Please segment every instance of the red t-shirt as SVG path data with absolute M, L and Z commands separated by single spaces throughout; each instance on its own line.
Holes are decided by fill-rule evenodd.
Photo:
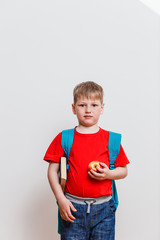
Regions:
M 104 162 L 109 168 L 109 155 L 108 146 L 109 132 L 100 128 L 97 133 L 89 134 L 84 134 L 77 132 L 75 127 L 74 141 L 71 150 L 69 160 L 69 169 L 67 175 L 67 180 L 65 192 L 69 193 L 76 196 L 83 197 L 89 197 L 91 198 L 110 195 L 112 194 L 111 185 L 112 187 L 112 180 L 95 180 L 88 176 L 88 164 L 92 161 L 97 161 Z M 49 147 L 44 157 L 44 160 L 48 161 L 53 161 L 59 163 L 60 157 L 65 156 L 64 152 L 61 145 L 61 133 L 59 133 L 52 142 Z M 117 158 L 115 163 L 115 167 L 119 167 L 124 166 L 129 163 L 129 161 L 121 145 L 120 152 Z

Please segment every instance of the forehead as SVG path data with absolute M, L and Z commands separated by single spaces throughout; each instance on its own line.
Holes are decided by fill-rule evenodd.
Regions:
M 77 100 L 77 102 L 100 102 L 100 99 L 98 97 L 92 96 L 87 97 L 85 96 L 80 96 Z

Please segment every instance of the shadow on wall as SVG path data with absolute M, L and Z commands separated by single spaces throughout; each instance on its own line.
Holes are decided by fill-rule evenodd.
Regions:
M 53 195 L 49 190 L 49 185 L 47 189 L 47 187 L 37 186 L 28 198 L 25 208 L 23 212 L 24 214 L 23 219 L 24 223 L 22 224 L 24 227 L 25 239 L 34 240 L 48 240 L 59 239 L 59 236 L 57 232 L 57 205 Z

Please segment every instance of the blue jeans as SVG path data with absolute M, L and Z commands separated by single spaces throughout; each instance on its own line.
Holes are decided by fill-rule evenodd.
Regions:
M 113 200 L 111 198 L 109 201 L 102 204 L 96 204 L 91 206 L 90 213 L 87 213 L 87 205 L 86 205 L 79 204 L 71 202 L 77 210 L 77 212 L 72 212 L 76 219 L 75 219 L 74 223 L 72 223 L 68 221 L 62 220 L 62 225 L 61 240 L 114 240 L 115 238 L 115 214 L 116 208 Z

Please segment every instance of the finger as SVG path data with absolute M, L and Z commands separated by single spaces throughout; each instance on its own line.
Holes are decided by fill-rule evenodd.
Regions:
M 61 216 L 63 220 L 67 221 L 74 222 L 74 218 L 73 220 L 72 218 L 69 214 L 65 213 L 66 214 L 62 214 Z
M 75 218 L 72 214 L 70 210 L 67 212 L 67 220 L 71 222 L 74 222 Z
M 70 205 L 72 211 L 76 212 L 77 211 L 75 207 L 74 207 L 72 203 Z
M 96 172 L 92 170 L 91 170 L 87 173 L 92 177 L 96 177 Z
M 72 203 L 70 202 L 69 208 L 67 212 L 68 218 L 68 220 L 73 222 L 74 219 L 75 221 L 75 217 L 72 215 L 71 210 L 76 211 L 77 211 L 74 207 Z
M 66 221 L 67 221 L 67 215 L 63 214 L 61 214 L 62 219 Z
M 67 211 L 67 209 L 62 212 L 60 212 L 60 214 L 63 220 L 64 219 L 65 221 L 69 220 L 69 217 L 68 216 L 70 211 L 70 207 Z
M 68 221 L 74 223 L 74 221 L 75 219 L 70 218 L 72 217 L 67 216 L 66 221 Z
M 104 172 L 103 168 L 97 166 L 97 168 L 98 172 L 103 173 Z
M 101 162 L 100 161 L 100 165 L 105 168 L 108 167 L 105 163 Z
M 92 172 L 88 172 L 89 176 L 94 179 L 99 180 L 101 180 L 101 176 L 96 176 L 91 173 Z
M 68 215 L 68 221 L 73 222 L 74 222 L 75 218 L 70 212 Z
M 94 170 L 90 170 L 90 173 L 96 177 L 101 177 L 101 173 L 95 172 Z

